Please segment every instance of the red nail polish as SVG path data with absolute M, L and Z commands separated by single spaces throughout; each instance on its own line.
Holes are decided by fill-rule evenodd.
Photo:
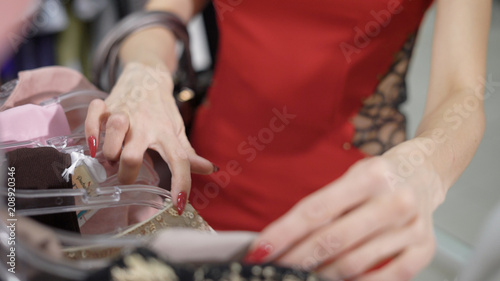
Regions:
M 182 215 L 183 212 L 186 204 L 187 198 L 187 194 L 185 192 L 181 192 L 178 194 L 177 203 L 177 211 L 179 215 Z
M 96 156 L 97 148 L 97 142 L 96 137 L 92 136 L 91 136 L 89 137 L 88 138 L 88 144 L 91 157 L 95 158 L 94 157 Z
M 213 163 L 212 162 L 213 168 L 213 173 L 215 173 L 219 171 L 219 167 Z
M 384 267 L 389 264 L 389 263 L 393 261 L 393 258 L 388 258 L 390 259 L 387 259 L 373 267 L 369 270 L 366 272 L 368 273 L 378 270 Z
M 247 254 L 244 258 L 244 262 L 250 264 L 262 263 L 269 255 L 273 250 L 274 248 L 272 245 L 266 242 L 261 242 L 257 248 Z

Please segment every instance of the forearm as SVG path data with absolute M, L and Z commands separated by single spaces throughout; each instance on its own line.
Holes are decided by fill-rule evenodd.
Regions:
M 440 175 L 443 186 L 446 190 L 453 185 L 465 169 L 472 159 L 481 141 L 485 127 L 485 120 L 483 103 L 484 99 L 484 88 L 481 82 L 478 82 L 475 89 L 470 88 L 459 92 L 453 93 L 450 98 L 445 101 L 432 112 L 425 115 L 420 124 L 417 130 L 416 137 L 431 139 L 436 146 L 434 154 L 429 158 L 435 171 Z
M 491 0 L 470 1 L 466 0 L 438 0 L 435 27 L 429 88 L 424 115 L 414 139 L 405 142 L 383 155 L 401 167 L 401 162 L 406 161 L 405 165 L 413 167 L 413 171 L 402 178 L 412 186 L 428 191 L 434 208 L 442 202 L 448 189 L 452 186 L 470 162 L 481 140 L 485 125 L 483 105 L 485 80 L 486 52 L 491 10 Z
M 175 50 L 176 39 L 173 33 L 165 28 L 159 27 L 157 28 L 151 28 L 136 32 L 128 37 L 123 44 L 120 51 L 120 59 L 125 64 L 136 62 L 152 66 L 157 66 L 159 62 L 163 62 L 172 73 L 177 67 L 177 57 Z M 187 24 L 191 18 L 203 8 L 207 1 L 205 0 L 150 0 L 144 9 L 149 10 L 155 10 L 168 11 L 177 15 Z
M 385 153 L 383 157 L 390 160 L 398 172 L 393 176 L 393 181 L 396 185 L 409 183 L 413 183 L 416 188 L 427 189 L 434 209 L 443 201 L 447 191 L 455 182 L 471 161 L 483 135 L 485 124 L 483 106 L 483 88 L 479 85 L 475 91 L 470 90 L 454 94 L 431 112 L 425 115 L 420 124 L 415 137 L 397 146 Z

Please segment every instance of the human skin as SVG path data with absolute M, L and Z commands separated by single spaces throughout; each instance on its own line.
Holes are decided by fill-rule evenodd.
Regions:
M 409 280 L 428 264 L 433 255 L 435 246 L 431 214 L 444 200 L 447 192 L 470 162 L 482 137 L 485 124 L 483 107 L 486 54 L 492 0 L 437 0 L 437 16 L 435 26 L 429 87 L 425 111 L 415 137 L 396 146 L 382 155 L 361 160 L 353 165 L 343 176 L 303 199 L 288 212 L 265 228 L 252 246 L 246 260 L 256 262 L 272 261 L 313 270 L 332 280 L 351 278 L 358 280 Z M 105 123 L 107 135 L 103 149 L 106 157 L 121 161 L 120 179 L 130 183 L 137 173 L 144 151 L 148 148 L 156 149 L 173 170 L 172 195 L 175 203 L 179 192 L 190 192 L 190 172 L 208 174 L 214 170 L 209 161 L 196 155 L 185 136 L 184 126 L 171 95 L 172 81 L 164 78 L 160 87 L 148 92 L 148 96 L 140 103 L 127 103 L 132 84 L 144 81 L 147 71 L 161 69 L 171 72 L 176 68 L 173 34 L 160 28 L 142 31 L 130 37 L 122 49 L 121 56 L 126 66 L 124 73 L 106 102 L 96 101 L 91 104 L 86 126 L 86 136 L 98 135 L 100 123 Z M 187 22 L 203 5 L 203 1 L 169 0 L 151 0 L 147 8 L 171 11 L 178 14 Z M 385 260 L 391 261 L 378 270 L 369 270 Z
M 33 12 L 35 10 L 33 6 L 37 2 L 30 0 L 18 0 L 16 1 L 3 1 L 0 5 L 0 63 L 9 55 L 11 55 L 24 40 L 26 40 L 29 35 L 29 28 L 22 28 L 30 19 L 31 15 L 29 11 Z M 23 27 L 29 26 L 27 25 Z

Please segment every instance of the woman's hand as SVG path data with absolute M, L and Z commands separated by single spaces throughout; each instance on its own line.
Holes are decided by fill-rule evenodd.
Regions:
M 109 161 L 120 161 L 118 179 L 126 185 L 134 182 L 139 172 L 146 149 L 150 148 L 156 150 L 167 163 L 172 173 L 172 180 L 171 189 L 173 202 L 177 202 L 177 210 L 182 213 L 191 185 L 191 177 L 190 173 L 209 174 L 215 170 L 211 162 L 197 155 L 187 139 L 184 124 L 172 94 L 173 84 L 170 73 L 165 65 L 160 63 L 153 67 L 138 63 L 128 63 L 125 68 L 116 85 L 106 101 L 98 100 L 92 101 L 89 107 L 85 127 L 85 131 L 91 153 L 95 155 L 95 148 L 94 143 L 99 143 L 100 130 L 106 132 L 103 148 L 103 154 Z
M 436 201 L 434 192 L 429 192 L 429 187 L 439 188 L 440 180 L 423 169 L 418 169 L 410 178 L 397 173 L 397 161 L 389 160 L 381 156 L 360 161 L 354 165 L 339 179 L 307 197 L 301 201 L 285 215 L 264 229 L 252 248 L 254 250 L 245 258 L 248 263 L 257 263 L 270 261 L 307 270 L 313 270 L 330 280 L 354 279 L 368 281 L 409 280 L 431 260 L 435 245 L 432 227 L 432 213 Z

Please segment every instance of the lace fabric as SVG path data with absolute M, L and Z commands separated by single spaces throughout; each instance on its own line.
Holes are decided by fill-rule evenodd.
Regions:
M 407 99 L 407 89 L 405 80 L 412 52 L 415 43 L 416 35 L 415 33 L 408 38 L 400 52 L 395 55 L 395 60 L 386 74 L 381 79 L 374 93 L 369 97 L 363 101 L 363 105 L 360 111 L 353 119 L 355 130 L 353 141 L 353 145 L 357 147 L 362 151 L 370 155 L 380 155 L 406 139 L 406 118 L 399 108 L 402 103 Z
M 145 248 L 140 248 L 121 258 L 109 267 L 93 274 L 87 280 L 114 280 L 118 281 L 139 280 L 169 280 L 173 281 L 182 280 L 190 280 L 194 281 L 203 280 L 273 280 L 299 281 L 301 280 L 314 281 L 322 280 L 313 273 L 300 270 L 270 264 L 260 265 L 254 265 L 235 262 L 220 264 L 205 264 L 201 265 L 185 264 L 174 264 L 162 259 L 155 253 Z

